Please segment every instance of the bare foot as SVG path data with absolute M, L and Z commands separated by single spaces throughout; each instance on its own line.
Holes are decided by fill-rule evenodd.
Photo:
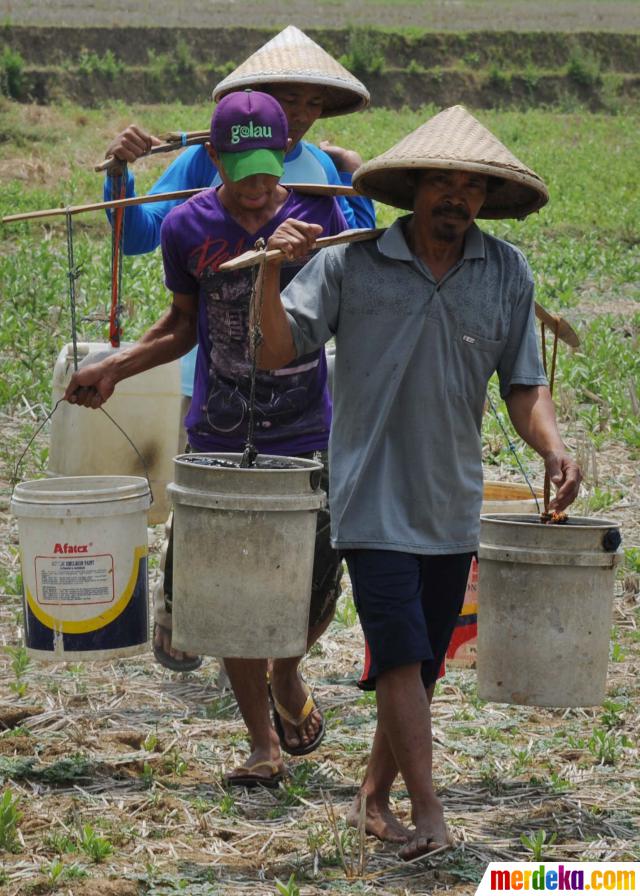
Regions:
M 443 829 L 436 832 L 428 832 L 416 829 L 411 836 L 410 840 L 404 847 L 400 849 L 398 854 L 401 859 L 405 861 L 409 861 L 418 857 L 438 851 L 451 848 L 456 844 L 446 825 L 443 825 Z
M 280 664 L 276 659 L 273 665 L 271 676 L 271 683 L 274 700 L 283 707 L 292 718 L 299 718 L 310 694 L 298 674 L 297 667 L 281 669 Z M 315 707 L 299 725 L 294 725 L 280 713 L 280 717 L 287 746 L 297 749 L 306 747 L 316 739 L 321 729 L 323 720 L 319 710 Z
M 365 830 L 367 834 L 374 836 L 383 841 L 395 843 L 405 843 L 410 839 L 411 833 L 393 814 L 387 804 L 377 806 L 369 796 L 367 800 L 365 822 Z M 347 814 L 346 820 L 348 825 L 357 828 L 360 822 L 360 815 L 362 795 L 359 793 L 354 799 Z
M 154 626 L 154 646 L 158 647 L 163 652 L 169 655 L 173 659 L 179 662 L 187 660 L 194 660 L 198 658 L 197 655 L 187 653 L 172 646 L 172 635 L 171 630 L 163 626 L 156 622 Z

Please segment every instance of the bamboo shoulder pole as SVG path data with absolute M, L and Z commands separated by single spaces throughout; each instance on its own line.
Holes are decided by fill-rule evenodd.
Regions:
M 220 265 L 219 271 L 234 271 L 254 266 L 260 264 L 263 258 L 268 261 L 278 258 L 284 257 L 284 253 L 278 249 L 264 251 L 250 250 Z M 341 244 L 361 241 L 375 238 L 384 232 L 383 229 L 362 229 L 358 230 L 348 230 L 332 236 L 319 238 L 313 247 L 319 249 Z
M 63 216 L 68 213 L 73 215 L 83 213 L 113 208 L 135 206 L 154 202 L 180 200 L 188 198 L 210 188 L 209 186 L 186 190 L 132 197 L 83 205 L 42 210 L 5 216 L 1 220 L 2 224 L 26 220 L 57 216 Z M 306 184 L 282 184 L 289 189 L 302 193 L 331 196 L 348 195 L 355 195 L 353 188 L 348 186 L 338 185 Z
M 138 158 L 145 158 L 150 155 L 176 151 L 184 147 L 206 143 L 209 138 L 209 131 L 206 132 L 199 132 L 185 133 L 183 140 L 181 134 L 177 134 L 176 136 L 170 135 L 169 139 L 165 142 L 151 147 L 149 151 Z M 110 170 L 114 166 L 122 163 L 113 156 L 109 156 L 94 166 L 94 170 L 98 172 Z

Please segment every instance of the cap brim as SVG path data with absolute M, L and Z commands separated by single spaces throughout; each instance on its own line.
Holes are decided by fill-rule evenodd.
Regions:
M 224 152 L 218 154 L 225 172 L 232 182 L 236 182 L 253 175 L 264 174 L 275 176 L 279 178 L 284 174 L 284 150 L 276 150 L 261 148 L 236 153 Z

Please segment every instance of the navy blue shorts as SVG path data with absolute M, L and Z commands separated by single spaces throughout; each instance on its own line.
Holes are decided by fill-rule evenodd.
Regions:
M 350 575 L 355 603 L 366 640 L 365 668 L 359 686 L 365 690 L 374 690 L 376 676 L 392 668 L 421 662 L 423 684 L 428 687 L 435 682 L 463 603 L 473 553 L 428 556 L 385 550 L 349 550 L 344 553 Z

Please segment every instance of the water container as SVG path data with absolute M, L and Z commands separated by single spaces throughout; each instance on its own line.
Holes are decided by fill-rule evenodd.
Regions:
M 18 520 L 21 557 L 26 647 L 30 656 L 51 661 L 110 659 L 138 654 L 148 647 L 147 516 L 150 499 L 147 481 L 141 477 L 63 477 L 28 481 L 15 486 L 10 508 Z
M 477 651 L 477 619 L 479 594 L 478 583 L 478 564 L 474 557 L 470 569 L 463 607 L 446 654 L 447 666 L 475 667 Z M 528 486 L 517 483 L 493 481 L 486 481 L 483 486 L 483 500 L 481 510 L 482 514 L 507 512 L 514 513 L 535 513 L 538 505 Z M 542 508 L 543 493 L 541 489 L 534 489 L 538 503 Z
M 491 514 L 481 518 L 479 585 L 481 596 L 478 638 L 478 693 L 482 699 L 515 704 L 557 707 L 601 705 L 605 695 L 614 588 L 615 568 L 621 557 L 619 531 L 616 523 L 607 520 L 573 517 L 565 525 L 543 525 L 537 515 Z
M 317 514 L 326 497 L 319 487 L 322 464 L 307 459 L 259 456 L 261 467 L 239 468 L 239 454 L 191 454 L 175 458 L 175 482 L 168 487 L 174 505 L 173 622 L 172 644 L 179 649 L 221 657 L 293 657 L 303 655 L 306 649 Z M 208 458 L 229 466 L 204 466 Z
M 166 495 L 166 486 L 172 477 L 173 457 L 184 448 L 185 437 L 182 429 L 180 374 L 179 361 L 174 361 L 121 381 L 104 408 L 126 432 L 143 456 L 149 472 L 153 496 L 148 518 L 151 525 L 165 522 L 171 508 Z M 104 413 L 62 402 L 51 419 L 48 476 L 114 475 L 144 475 L 142 464 L 128 441 Z M 62 397 L 73 372 L 73 348 L 69 343 L 60 353 L 55 364 L 53 376 L 53 404 Z M 120 350 L 103 343 L 78 343 L 79 366 L 95 363 L 104 357 Z M 121 349 L 131 344 L 123 343 Z

